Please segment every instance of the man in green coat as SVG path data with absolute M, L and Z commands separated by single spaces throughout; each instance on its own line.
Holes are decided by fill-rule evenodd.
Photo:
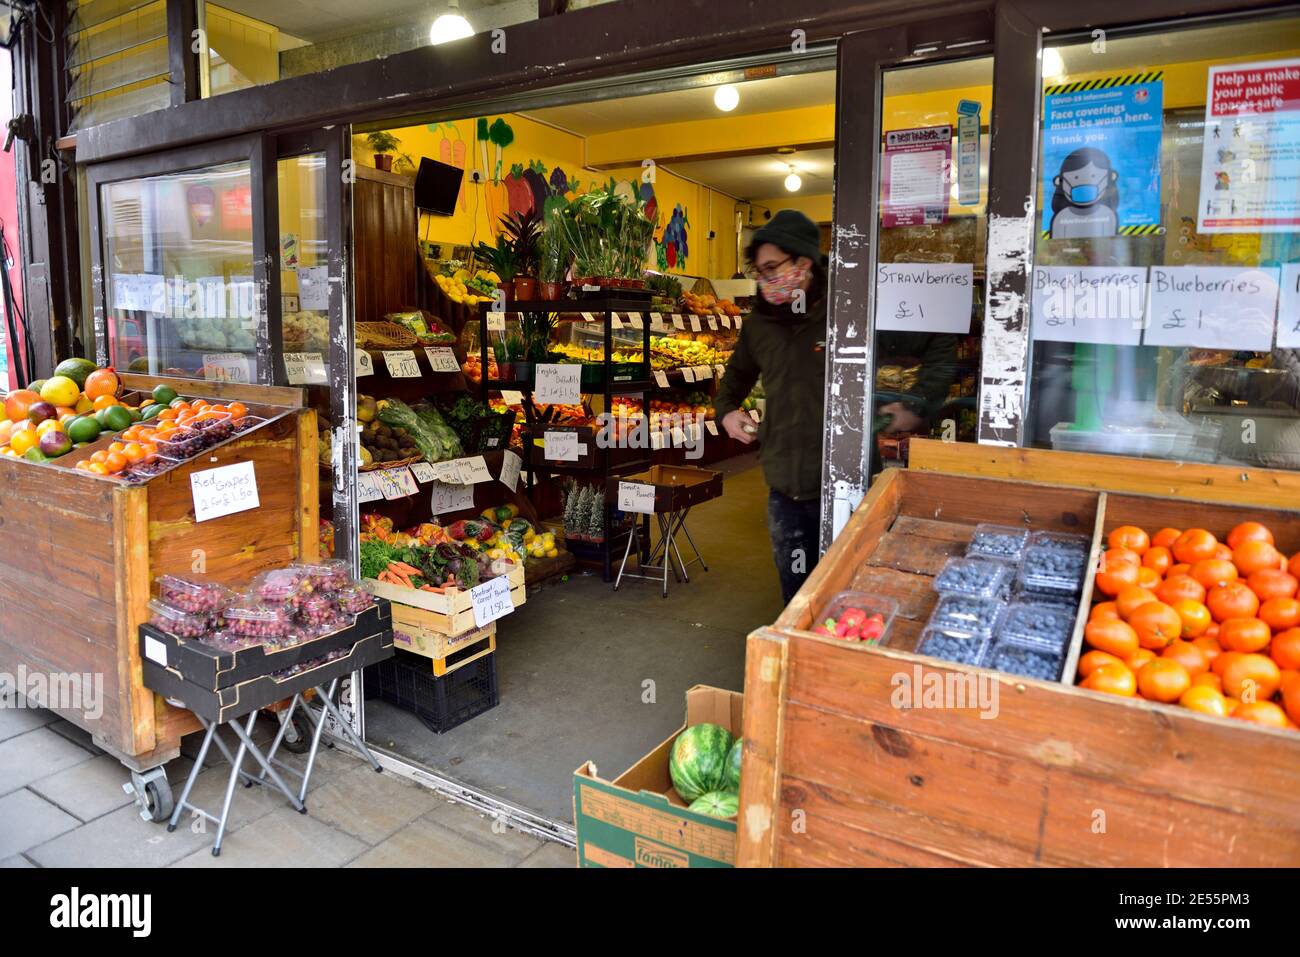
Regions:
M 818 226 L 800 212 L 781 209 L 754 236 L 746 254 L 758 275 L 759 301 L 745 322 L 715 399 L 715 414 L 729 436 L 744 444 L 761 441 L 760 459 L 769 488 L 768 525 L 784 600 L 788 604 L 818 560 L 822 482 L 827 304 L 826 261 L 820 250 Z M 916 354 L 924 357 L 922 377 L 929 391 L 946 394 L 956 337 L 883 332 L 877 343 L 884 354 Z M 891 417 L 890 431 L 912 430 L 922 424 L 925 408 L 893 403 L 879 410 Z M 761 375 L 766 398 L 764 420 L 757 426 L 740 407 Z M 944 373 L 942 355 L 949 355 Z

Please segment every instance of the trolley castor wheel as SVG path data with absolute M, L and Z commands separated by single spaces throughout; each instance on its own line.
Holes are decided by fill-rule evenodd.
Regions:
M 286 751 L 295 754 L 304 754 L 310 750 L 313 730 L 306 715 L 294 709 L 283 736 L 281 742 Z
M 158 823 L 169 820 L 174 808 L 174 801 L 171 787 L 167 780 L 165 767 L 161 766 L 142 772 L 131 771 L 131 781 L 123 784 L 123 791 L 133 796 L 140 808 L 140 815 L 143 820 Z

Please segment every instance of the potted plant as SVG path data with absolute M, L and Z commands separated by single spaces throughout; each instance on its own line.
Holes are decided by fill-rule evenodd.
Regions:
M 366 135 L 366 143 L 374 152 L 374 164 L 376 169 L 391 171 L 393 163 L 393 155 L 401 143 L 397 138 L 387 131 L 375 131 Z
M 562 230 L 555 215 L 551 213 L 542 232 L 540 246 L 539 276 L 540 282 L 540 296 L 543 300 L 552 301 L 560 300 L 564 294 L 564 281 L 568 266 L 568 250 Z
M 531 376 L 531 364 L 524 362 L 526 355 L 524 342 L 518 334 L 512 333 L 505 338 L 504 342 L 496 344 L 502 349 L 497 358 L 502 381 L 527 381 Z
M 474 252 L 480 266 L 494 272 L 498 278 L 498 287 L 504 291 L 506 300 L 510 301 L 513 297 L 517 263 L 515 248 L 513 242 L 502 234 L 496 236 L 495 245 L 479 242 L 474 247 Z
M 539 213 L 535 209 L 522 213 L 516 212 L 500 218 L 501 234 L 513 249 L 515 262 L 514 295 L 516 299 L 526 301 L 535 299 L 537 294 L 537 283 L 541 221 Z
M 537 363 L 545 363 L 548 358 L 551 332 L 558 318 L 558 314 L 541 311 L 526 311 L 520 313 L 520 331 L 523 361 L 515 361 L 515 371 L 521 382 L 532 378 L 533 366 Z

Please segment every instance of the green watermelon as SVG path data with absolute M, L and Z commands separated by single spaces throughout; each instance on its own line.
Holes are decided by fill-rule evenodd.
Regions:
M 723 784 L 724 790 L 738 793 L 740 782 L 743 746 L 743 738 L 736 738 L 728 754 L 725 769 Z
M 726 791 L 710 791 L 700 797 L 690 804 L 689 810 L 718 818 L 727 819 L 735 818 L 738 812 L 739 802 L 738 794 Z
M 704 794 L 721 788 L 725 773 L 728 753 L 732 743 L 732 735 L 723 727 L 708 722 L 687 727 L 675 740 L 671 751 L 669 769 L 671 778 L 678 793 L 685 801 L 692 802 Z

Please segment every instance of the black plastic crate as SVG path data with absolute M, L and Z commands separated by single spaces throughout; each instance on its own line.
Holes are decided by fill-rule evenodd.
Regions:
M 499 700 L 494 654 L 488 654 L 441 677 L 433 676 L 429 659 L 399 651 L 395 656 L 365 670 L 365 699 L 377 698 L 414 714 L 434 733 L 443 733 L 495 707 Z

